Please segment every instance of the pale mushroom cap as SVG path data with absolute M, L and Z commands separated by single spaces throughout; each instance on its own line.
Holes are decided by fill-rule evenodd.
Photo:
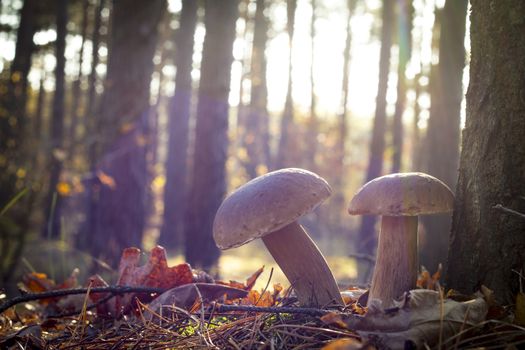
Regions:
M 291 223 L 311 210 L 331 195 L 331 190 L 328 184 L 324 179 L 309 171 L 296 168 L 287 168 L 268 173 L 252 180 L 240 187 L 226 198 L 219 208 L 215 217 L 213 229 L 214 240 L 220 249 L 227 249 L 240 246 L 252 240 L 277 230 Z
M 413 216 L 449 212 L 453 210 L 454 195 L 448 186 L 436 178 L 424 173 L 414 172 L 412 173 L 397 173 L 384 176 L 375 179 L 362 186 L 357 192 L 350 203 L 348 211 L 351 215 L 363 215 L 367 214 L 391 216 Z

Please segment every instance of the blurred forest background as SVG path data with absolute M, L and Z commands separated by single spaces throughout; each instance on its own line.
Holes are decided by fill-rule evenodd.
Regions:
M 214 214 L 226 194 L 256 176 L 281 167 L 302 167 L 322 175 L 333 187 L 333 197 L 301 222 L 327 256 L 339 281 L 366 283 L 372 267 L 376 242 L 373 217 L 357 218 L 348 216 L 345 209 L 354 192 L 364 183 L 383 174 L 402 171 L 425 171 L 455 188 L 459 158 L 460 132 L 464 118 L 463 98 L 468 78 L 467 0 L 219 0 L 53 0 L 1 0 L 0 13 L 0 287 L 31 269 L 66 276 L 78 265 L 85 274 L 116 267 L 123 247 L 135 246 L 148 249 L 158 242 L 176 258 L 227 277 L 263 252 L 256 245 L 221 256 L 210 235 Z M 432 271 L 446 261 L 451 215 L 426 218 L 420 233 L 422 264 Z

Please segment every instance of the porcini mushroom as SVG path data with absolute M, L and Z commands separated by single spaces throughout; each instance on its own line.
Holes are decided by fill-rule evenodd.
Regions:
M 359 189 L 351 201 L 348 211 L 352 215 L 381 215 L 381 230 L 379 235 L 375 266 L 368 300 L 377 299 L 381 300 L 383 308 L 393 306 L 393 301 L 401 296 L 404 292 L 415 288 L 418 272 L 418 238 L 417 234 L 418 220 L 418 215 L 442 213 L 452 211 L 454 198 L 452 191 L 441 181 L 427 174 L 417 173 L 396 173 L 377 178 L 367 183 Z
M 227 249 L 241 246 L 257 238 L 261 238 L 267 248 L 295 290 L 299 301 L 302 305 L 315 306 L 344 305 L 334 277 L 322 254 L 303 228 L 296 220 L 313 209 L 331 194 L 331 189 L 325 180 L 310 171 L 294 168 L 274 171 L 249 181 L 227 197 L 218 209 L 214 222 L 213 235 L 219 249 Z

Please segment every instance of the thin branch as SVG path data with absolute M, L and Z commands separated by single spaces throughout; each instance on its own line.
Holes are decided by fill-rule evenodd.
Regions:
M 333 310 L 329 310 L 314 308 L 288 307 L 263 307 L 243 305 L 227 305 L 215 303 L 214 305 L 215 309 L 214 308 L 215 312 L 242 311 L 248 312 L 271 313 L 279 314 L 283 313 L 296 314 L 302 314 L 312 316 L 322 316 L 328 313 L 333 312 Z
M 496 205 L 491 208 L 495 209 L 503 211 L 503 212 L 517 216 L 523 219 L 525 219 L 525 214 L 514 210 L 503 206 L 500 204 L 498 204 Z
M 19 296 L 6 301 L 0 305 L 0 313 L 2 313 L 12 306 L 25 302 L 70 295 L 81 294 L 85 294 L 88 292 L 88 288 L 77 288 L 73 289 L 62 289 L 39 293 L 30 293 Z M 110 293 L 114 295 L 117 295 L 129 293 L 162 293 L 168 289 L 162 288 L 141 287 L 125 286 L 109 286 L 107 287 L 98 287 L 89 289 L 89 294 L 100 293 Z

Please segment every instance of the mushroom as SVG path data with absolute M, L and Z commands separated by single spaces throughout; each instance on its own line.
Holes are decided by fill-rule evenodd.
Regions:
M 416 172 L 412 173 L 396 173 L 377 178 L 363 185 L 357 192 L 350 203 L 348 211 L 351 215 L 365 215 L 369 214 L 382 216 L 375 266 L 368 300 L 377 299 L 381 300 L 383 307 L 392 307 L 395 299 L 399 298 L 404 292 L 415 288 L 418 274 L 418 238 L 417 234 L 418 220 L 418 215 L 450 212 L 453 208 L 454 195 L 447 185 L 434 177 L 423 173 Z
M 303 228 L 296 220 L 313 209 L 331 195 L 331 189 L 325 180 L 310 171 L 296 168 L 290 168 L 274 171 L 249 181 L 227 197 L 218 209 L 213 226 L 213 236 L 218 247 L 223 250 L 241 246 L 257 238 L 261 238 L 267 248 L 295 290 L 301 305 L 314 306 L 344 305 L 334 277 L 322 254 Z

